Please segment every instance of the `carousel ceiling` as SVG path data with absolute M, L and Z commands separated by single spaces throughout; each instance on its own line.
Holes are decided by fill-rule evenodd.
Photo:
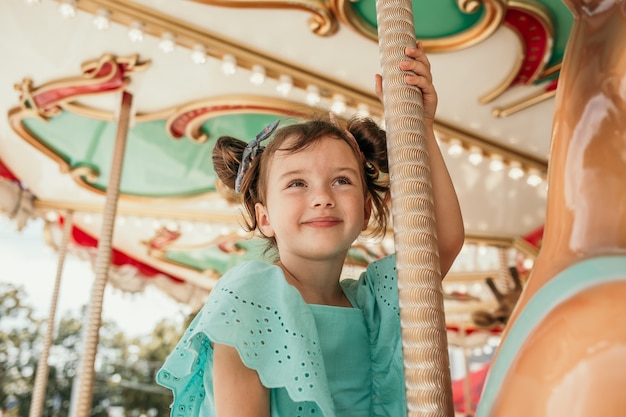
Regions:
M 374 75 L 380 72 L 376 25 L 375 1 L 255 0 L 4 0 L 0 5 L 0 52 L 3 63 L 0 79 L 0 153 L 2 179 L 32 194 L 36 214 L 47 219 L 52 229 L 70 209 L 75 224 L 74 241 L 88 248 L 99 236 L 110 170 L 122 89 L 133 93 L 133 122 L 128 134 L 114 239 L 115 251 L 162 276 L 203 293 L 209 290 L 224 270 L 240 260 L 259 256 L 262 249 L 257 241 L 248 239 L 240 230 L 240 210 L 235 197 L 217 183 L 210 159 L 213 142 L 223 134 L 248 139 L 277 117 L 288 122 L 313 111 L 333 111 L 347 118 L 354 114 L 368 114 L 383 123 L 382 108 L 373 91 Z M 416 36 L 428 49 L 439 98 L 436 132 L 459 196 L 469 243 L 450 274 L 454 303 L 470 302 L 457 311 L 471 311 L 485 289 L 485 274 L 502 273 L 516 257 L 534 254 L 544 219 L 547 186 L 545 182 L 556 86 L 572 17 L 560 0 L 413 0 Z M 357 269 L 392 250 L 392 243 L 361 241 L 351 251 L 347 266 Z M 487 251 L 497 263 L 479 261 L 481 251 Z M 478 284 L 474 295 L 464 286 Z M 3 202 L 5 213 L 15 208 Z M 188 302 L 188 295 L 176 298 Z

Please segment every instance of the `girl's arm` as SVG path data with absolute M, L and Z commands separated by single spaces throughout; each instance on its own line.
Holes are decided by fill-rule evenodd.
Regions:
M 434 123 L 437 104 L 437 94 L 433 84 L 430 64 L 421 43 L 418 43 L 416 48 L 407 48 L 405 52 L 409 59 L 400 62 L 400 69 L 414 73 L 406 76 L 407 84 L 419 87 L 422 92 L 424 114 L 425 130 L 429 155 L 436 227 L 441 273 L 442 277 L 446 275 L 463 245 L 465 236 L 463 221 L 457 196 L 443 157 L 435 138 L 434 129 Z M 376 91 L 382 103 L 382 77 L 376 76 Z
M 216 415 L 220 417 L 269 417 L 270 413 L 269 406 L 269 390 L 262 385 L 257 372 L 245 366 L 236 349 L 230 346 L 219 344 L 214 344 L 213 376 L 214 380 L 214 392 Z

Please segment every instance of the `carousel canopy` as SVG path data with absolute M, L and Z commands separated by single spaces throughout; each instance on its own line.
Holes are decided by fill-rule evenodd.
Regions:
M 32 213 L 47 220 L 51 244 L 59 244 L 59 228 L 70 210 L 74 213 L 73 245 L 86 253 L 98 244 L 111 165 L 121 90 L 133 92 L 133 121 L 128 133 L 114 237 L 113 269 L 131 266 L 141 279 L 153 277 L 174 298 L 197 306 L 223 272 L 239 261 L 261 256 L 263 244 L 241 232 L 241 210 L 236 196 L 221 186 L 212 169 L 211 152 L 216 139 L 223 134 L 251 140 L 260 129 L 277 118 L 287 123 L 309 113 L 332 111 L 344 118 L 366 114 L 384 124 L 383 110 L 373 90 L 375 74 L 380 72 L 374 0 L 291 1 L 217 0 L 177 1 L 145 0 L 4 0 L 0 6 L 0 52 L 4 63 L 0 76 L 0 179 L 3 212 L 24 224 Z M 446 281 L 448 321 L 466 321 L 469 313 L 496 306 L 484 278 L 490 276 L 502 281 L 501 289 L 512 288 L 508 267 L 514 264 L 523 276 L 526 258 L 532 259 L 540 243 L 546 203 L 546 176 L 556 87 L 572 16 L 560 0 L 413 1 L 416 37 L 426 44 L 439 97 L 436 132 L 459 196 L 468 242 Z M 354 275 L 367 263 L 394 250 L 391 235 L 381 242 L 360 239 L 349 254 L 345 275 Z M 113 281 L 123 288 L 123 278 Z

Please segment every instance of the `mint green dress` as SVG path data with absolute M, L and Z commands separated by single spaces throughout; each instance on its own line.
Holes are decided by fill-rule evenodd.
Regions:
M 157 374 L 157 382 L 173 391 L 172 417 L 204 417 L 215 416 L 213 392 L 213 342 L 235 347 L 245 365 L 257 371 L 263 385 L 270 389 L 270 412 L 272 417 L 322 416 L 327 417 L 406 416 L 406 409 L 395 259 L 391 256 L 372 263 L 358 280 L 341 280 L 344 292 L 354 308 L 347 308 L 306 304 L 296 289 L 287 283 L 280 267 L 257 261 L 245 262 L 235 267 L 222 277 L 176 347 Z

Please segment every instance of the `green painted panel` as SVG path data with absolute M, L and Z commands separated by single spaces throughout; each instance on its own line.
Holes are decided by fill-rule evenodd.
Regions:
M 459 34 L 467 30 L 476 24 L 483 14 L 483 6 L 470 15 L 461 11 L 457 4 L 457 0 L 413 0 L 414 25 L 417 39 L 432 39 Z M 562 0 L 541 0 L 537 2 L 543 4 L 549 11 L 554 21 L 555 29 L 555 42 L 553 48 L 553 54 L 549 62 L 549 66 L 561 63 L 573 21 L 573 16 Z M 376 12 L 376 0 L 359 0 L 353 4 L 354 11 L 366 22 L 373 27 L 377 29 Z
M 203 123 L 202 130 L 212 138 L 202 145 L 185 138 L 174 140 L 165 131 L 165 120 L 137 123 L 129 130 L 121 184 L 121 193 L 127 195 L 150 197 L 182 197 L 214 190 L 215 177 L 212 164 L 211 154 L 215 139 L 226 134 L 246 140 L 253 138 L 265 126 L 275 120 L 278 116 L 259 114 L 239 114 L 221 116 Z M 98 170 L 100 176 L 94 186 L 105 191 L 109 176 L 117 124 L 88 118 L 68 112 L 63 112 L 46 123 L 38 119 L 28 119 L 23 122 L 31 133 L 65 159 L 73 167 L 86 165 Z
M 555 28 L 555 43 L 553 47 L 553 54 L 549 62 L 548 66 L 552 66 L 561 63 L 572 26 L 573 22 L 573 16 L 569 9 L 565 5 L 562 0 L 543 0 L 540 2 L 549 9 L 554 20 Z
M 221 275 L 236 265 L 244 261 L 251 260 L 261 260 L 265 259 L 264 252 L 266 245 L 266 241 L 256 238 L 254 239 L 242 240 L 236 243 L 236 247 L 246 250 L 241 254 L 229 254 L 222 251 L 216 247 L 211 247 L 203 250 L 191 251 L 167 251 L 166 258 L 175 263 L 189 267 L 198 271 L 212 270 Z
M 464 31 L 476 24 L 482 15 L 483 11 L 482 7 L 472 14 L 468 14 L 461 11 L 458 6 L 456 0 L 413 0 L 414 27 L 417 39 L 428 39 L 437 38 L 454 35 Z M 359 0 L 352 5 L 361 18 L 374 28 L 378 28 L 376 17 L 376 0 Z

